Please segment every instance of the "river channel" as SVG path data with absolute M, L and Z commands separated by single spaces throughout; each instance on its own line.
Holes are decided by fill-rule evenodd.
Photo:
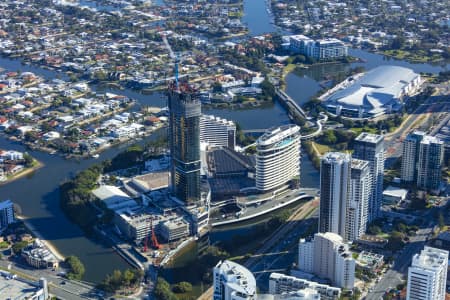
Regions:
M 19 205 L 24 216 L 29 218 L 32 225 L 64 255 L 75 255 L 80 257 L 86 268 L 85 280 L 97 282 L 103 279 L 105 275 L 115 269 L 123 269 L 129 266 L 107 246 L 93 239 L 86 237 L 82 231 L 68 220 L 60 209 L 58 187 L 59 183 L 95 163 L 112 157 L 121 151 L 120 147 L 110 149 L 102 153 L 99 159 L 90 159 L 78 161 L 64 159 L 56 155 L 51 155 L 40 152 L 29 152 L 35 157 L 46 165 L 29 176 L 0 187 L 0 200 L 10 199 Z M 440 66 L 434 66 L 426 64 L 413 64 L 396 60 L 389 60 L 380 55 L 374 54 L 361 50 L 351 50 L 351 55 L 361 57 L 366 62 L 347 65 L 330 65 L 314 67 L 300 72 L 289 74 L 286 79 L 288 94 L 295 99 L 298 103 L 303 104 L 320 89 L 320 82 L 327 73 L 339 71 L 344 71 L 348 68 L 356 66 L 363 66 L 367 69 L 383 64 L 394 64 L 409 67 L 419 72 L 427 72 L 436 73 L 447 68 Z M 265 128 L 276 125 L 289 123 L 289 119 L 283 109 L 276 103 L 268 107 L 245 110 L 227 110 L 215 109 L 204 111 L 238 122 L 245 129 Z M 245 15 L 244 20 L 249 26 L 251 34 L 255 35 L 267 32 L 273 32 L 275 28 L 270 21 L 271 15 L 267 12 L 265 2 L 261 0 L 244 0 Z M 124 95 L 137 100 L 139 104 L 160 107 L 167 106 L 163 92 L 146 95 L 130 90 L 103 89 L 97 86 L 90 87 L 98 92 L 107 91 Z M 29 71 L 48 79 L 52 79 L 57 77 L 66 78 L 65 74 L 29 65 L 24 65 L 18 60 L 0 58 L 0 67 L 14 71 Z M 305 156 L 302 158 L 301 185 L 311 187 L 318 187 L 318 173 L 313 167 L 311 162 Z M 8 140 L 0 135 L 0 148 L 27 151 L 19 144 Z M 227 234 L 222 231 L 221 235 Z

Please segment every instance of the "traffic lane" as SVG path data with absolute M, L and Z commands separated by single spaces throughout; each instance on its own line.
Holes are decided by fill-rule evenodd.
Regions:
M 393 265 L 391 269 L 388 270 L 382 278 L 379 283 L 376 284 L 372 292 L 368 293 L 366 300 L 377 300 L 388 290 L 394 288 L 399 284 L 402 283 L 407 276 L 407 270 L 411 263 L 413 255 L 420 252 L 424 247 L 426 238 L 430 229 L 419 229 L 417 237 L 413 237 L 411 243 L 409 243 L 398 253 Z
M 77 300 L 96 299 L 100 299 L 98 298 L 92 298 L 86 297 L 82 295 L 77 295 L 57 287 L 50 286 L 49 289 L 50 294 L 54 295 L 55 296 L 59 299 L 68 300 Z

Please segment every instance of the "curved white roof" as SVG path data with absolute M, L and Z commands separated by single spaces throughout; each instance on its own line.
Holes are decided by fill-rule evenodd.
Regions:
M 326 101 L 345 106 L 351 106 L 358 107 L 362 106 L 367 110 L 375 110 L 379 109 L 383 106 L 388 104 L 395 99 L 401 94 L 403 89 L 419 76 L 412 70 L 407 68 L 396 66 L 380 66 L 369 71 L 345 89 L 340 90 L 330 96 Z
M 233 290 L 246 295 L 256 295 L 256 281 L 252 273 L 246 268 L 234 262 L 226 260 L 217 264 L 216 268 L 219 268 L 222 274 L 225 275 L 226 280 L 226 284 Z
M 290 124 L 286 125 L 284 125 L 276 127 L 273 127 L 269 129 L 256 141 L 257 145 L 266 146 L 279 142 L 285 139 L 290 136 L 298 134 L 300 130 L 300 127 L 296 125 Z

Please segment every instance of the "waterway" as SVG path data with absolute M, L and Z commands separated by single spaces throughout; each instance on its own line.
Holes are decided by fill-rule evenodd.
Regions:
M 22 145 L 8 140 L 0 135 L 0 148 L 7 149 L 14 149 L 20 151 L 27 151 L 33 156 L 44 163 L 44 167 L 36 171 L 30 175 L 8 184 L 0 187 L 0 199 L 10 199 L 19 205 L 23 216 L 27 217 L 32 225 L 45 239 L 49 241 L 65 256 L 72 255 L 78 256 L 85 265 L 86 270 L 85 279 L 89 281 L 98 282 L 104 278 L 105 274 L 110 273 L 115 269 L 124 269 L 130 266 L 113 252 L 111 248 L 97 241 L 95 237 L 91 238 L 86 237 L 79 227 L 68 220 L 60 208 L 59 201 L 59 183 L 70 178 L 79 171 L 84 169 L 100 161 L 95 159 L 77 160 L 67 160 L 57 155 L 50 155 L 46 153 L 26 150 Z M 102 160 L 111 158 L 121 151 L 123 151 L 123 147 L 116 147 L 105 151 L 101 156 Z
M 273 21 L 273 17 L 268 9 L 268 6 L 265 0 L 244 0 L 244 11 L 243 22 L 248 26 L 250 35 L 255 36 L 277 31 L 274 25 Z

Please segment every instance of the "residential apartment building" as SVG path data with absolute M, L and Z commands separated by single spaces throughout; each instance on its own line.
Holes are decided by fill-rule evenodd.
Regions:
M 331 39 L 326 39 L 318 40 L 307 48 L 307 53 L 306 51 L 307 56 L 313 57 L 314 59 L 321 60 L 325 60 L 346 57 L 348 54 L 348 48 L 343 42 L 339 40 L 334 38 L 329 38 Z
M 368 222 L 371 222 L 379 216 L 382 200 L 385 157 L 384 136 L 380 135 L 363 132 L 354 140 L 354 151 L 351 157 L 358 159 L 365 160 L 369 162 L 371 177 L 371 189 L 368 208 Z
M 259 191 L 264 192 L 277 189 L 288 183 L 295 178 L 299 178 L 300 174 L 300 127 L 293 125 L 283 125 L 283 126 L 272 128 L 265 132 L 256 142 L 256 187 Z
M 426 246 L 421 252 L 422 253 L 413 255 L 412 263 L 408 271 L 407 296 L 406 300 L 444 300 L 446 297 L 446 286 L 448 262 L 448 251 L 447 251 Z
M 345 230 L 344 236 L 345 240 L 351 241 L 356 240 L 364 234 L 366 230 L 368 221 L 368 209 L 370 196 L 372 191 L 371 188 L 372 178 L 368 161 L 356 159 L 351 159 L 351 172 L 349 184 L 349 190 L 346 207 Z
M 253 300 L 257 298 L 256 291 L 256 281 L 252 273 L 244 267 L 232 261 L 224 260 L 226 261 L 219 261 L 217 265 L 214 267 L 213 274 L 213 281 L 214 279 L 213 287 L 214 289 L 213 300 Z
M 401 176 L 401 180 L 406 183 L 412 183 L 416 180 L 417 160 L 418 156 L 419 144 L 425 135 L 425 132 L 415 131 L 407 135 L 402 144 L 402 155 Z
M 4 229 L 5 228 L 10 224 L 14 222 L 14 211 L 13 202 L 10 200 L 7 200 L 0 202 L 0 230 Z
M 293 297 L 290 299 L 299 299 L 295 297 L 301 297 L 296 293 L 307 292 L 302 295 L 303 299 L 316 299 L 315 296 L 318 295 L 320 300 L 335 300 L 340 299 L 341 289 L 337 287 L 333 287 L 328 285 L 302 279 L 278 273 L 271 273 L 269 279 L 269 294 L 274 295 L 276 299 L 288 299 L 289 297 Z
M 319 293 L 315 290 L 308 288 L 304 288 L 306 289 L 296 291 L 283 293 L 279 295 L 272 295 L 273 298 L 270 299 L 277 300 L 320 300 L 321 298 Z
M 200 141 L 215 146 L 227 147 L 234 150 L 236 143 L 236 125 L 231 121 L 222 118 L 209 115 L 202 115 L 200 118 Z
M 420 131 L 415 131 L 407 136 L 403 142 L 401 177 L 402 181 L 406 183 L 414 183 L 418 188 L 431 191 L 436 191 L 439 189 L 441 181 L 441 172 L 444 154 L 444 142 L 436 137 L 430 136 Z
M 336 286 L 341 288 L 352 289 L 354 285 L 355 275 L 355 261 L 352 257 L 348 244 L 344 243 L 343 238 L 337 234 L 329 232 L 324 233 L 316 233 L 313 240 L 309 240 L 301 239 L 299 243 L 299 264 L 298 268 L 302 271 L 310 273 L 322 278 L 330 280 L 333 286 Z M 311 265 L 306 264 L 304 267 L 301 263 L 305 261 L 312 261 L 312 273 L 311 270 Z
M 345 224 L 347 209 L 347 201 L 349 190 L 349 184 L 351 168 L 351 157 L 349 154 L 337 152 L 329 152 L 324 155 L 321 160 L 320 175 L 320 196 L 319 219 L 319 232 L 332 232 L 345 237 Z
M 307 37 L 303 35 L 294 35 L 289 37 L 289 49 L 293 52 L 301 54 L 313 58 L 317 60 L 325 60 L 339 58 L 344 57 L 348 55 L 348 48 L 343 42 L 339 40 L 334 38 L 318 40 L 316 41 Z
M 200 127 L 201 103 L 198 98 L 198 94 L 186 84 L 172 84 L 168 93 L 169 123 L 169 141 L 171 156 L 171 164 L 170 168 L 171 174 L 171 188 L 174 195 L 180 200 L 188 204 L 192 204 L 200 201 L 200 170 L 201 166 L 200 153 Z
M 443 141 L 435 137 L 429 136 L 424 136 L 420 143 L 419 148 L 419 153 L 417 165 L 417 187 L 421 189 L 429 190 L 434 191 L 438 190 L 440 187 L 442 175 L 442 169 L 444 154 L 444 145 Z
M 306 55 L 307 51 L 307 50 L 310 46 L 310 45 L 314 43 L 314 40 L 307 37 L 303 35 L 293 35 L 289 37 L 289 47 L 290 51 L 297 53 Z

